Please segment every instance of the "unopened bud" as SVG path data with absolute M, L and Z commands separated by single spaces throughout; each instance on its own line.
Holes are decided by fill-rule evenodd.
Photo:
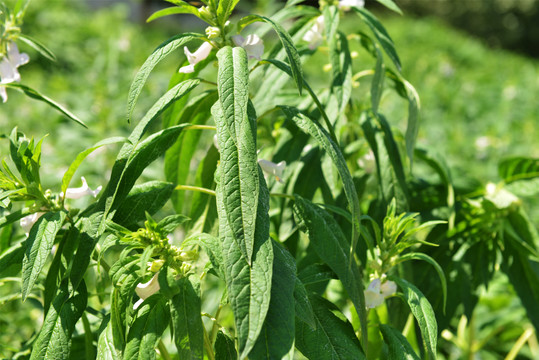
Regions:
M 219 28 L 218 27 L 210 26 L 205 29 L 205 32 L 208 39 L 214 39 L 220 36 L 221 34 L 221 32 Z

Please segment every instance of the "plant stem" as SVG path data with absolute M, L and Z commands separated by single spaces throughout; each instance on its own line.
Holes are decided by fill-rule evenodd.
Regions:
M 177 185 L 175 189 L 175 190 L 179 190 L 194 191 L 205 193 L 210 195 L 215 196 L 215 191 L 208 189 L 199 187 L 184 185 Z
M 158 346 L 159 351 L 162 357 L 166 360 L 172 360 L 172 358 L 168 352 L 162 340 L 160 340 Z
M 212 345 L 205 328 L 203 328 L 204 340 L 204 346 L 206 350 L 209 360 L 215 360 L 215 354 L 214 356 Z
M 192 125 L 185 128 L 184 131 L 191 130 L 216 130 L 216 127 L 211 125 Z
M 295 199 L 294 196 L 288 194 L 280 193 L 270 193 L 270 196 L 285 198 L 293 200 Z

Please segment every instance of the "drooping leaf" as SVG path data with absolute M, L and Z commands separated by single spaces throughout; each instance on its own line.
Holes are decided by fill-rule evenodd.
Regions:
M 420 360 L 419 358 L 406 338 L 398 331 L 392 327 L 384 324 L 380 324 L 380 329 L 384 338 L 385 343 L 388 345 L 388 360 Z
M 236 243 L 249 265 L 252 258 L 259 192 L 258 169 L 256 150 L 256 116 L 252 107 L 248 107 L 248 79 L 247 56 L 243 48 L 235 48 L 225 47 L 218 52 L 219 66 L 218 81 L 219 101 L 213 106 L 212 111 L 217 127 L 217 134 L 221 157 L 221 188 L 224 193 L 224 209 Z
M 201 34 L 191 33 L 182 33 L 171 38 L 162 43 L 155 49 L 142 66 L 136 75 L 131 85 L 128 97 L 127 112 L 127 120 L 130 122 L 135 105 L 143 87 L 152 70 L 155 66 L 172 52 L 190 41 L 205 37 Z
M 199 284 L 195 282 L 193 277 L 183 277 L 176 283 L 180 288 L 179 293 L 172 298 L 170 304 L 171 308 L 172 324 L 174 332 L 174 340 L 180 359 L 203 359 L 204 335 L 204 331 L 201 316 L 201 305 Z
M 64 115 L 69 119 L 77 123 L 86 128 L 87 128 L 87 125 L 75 115 L 68 110 L 64 107 L 48 97 L 38 92 L 38 91 L 20 83 L 13 82 L 1 85 L 3 86 L 16 89 L 22 92 L 26 95 L 34 99 L 44 102 Z
M 49 212 L 41 216 L 36 222 L 30 231 L 26 244 L 26 250 L 22 264 L 22 297 L 23 301 L 27 298 L 44 266 L 53 246 L 56 235 L 61 228 L 66 217 L 66 213 L 62 211 L 56 212 Z
M 334 304 L 316 294 L 310 297 L 316 319 L 317 325 L 315 329 L 300 321 L 296 322 L 296 346 L 299 351 L 309 359 L 324 360 L 332 360 L 336 359 L 343 360 L 361 360 L 366 359 L 352 326 Z
M 395 277 L 389 277 L 392 281 L 396 282 L 403 292 L 404 298 L 407 303 L 419 326 L 425 348 L 431 359 L 436 359 L 437 334 L 437 324 L 435 315 L 431 305 L 428 301 L 426 297 L 422 294 L 420 290 L 406 280 Z

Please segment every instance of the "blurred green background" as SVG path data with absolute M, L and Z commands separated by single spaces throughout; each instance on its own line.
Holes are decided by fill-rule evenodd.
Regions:
M 403 74 L 416 88 L 421 98 L 422 108 L 418 146 L 440 153 L 448 162 L 453 172 L 482 182 L 497 181 L 497 164 L 502 158 L 516 155 L 539 157 L 539 100 L 539 69 L 537 37 L 538 2 L 529 0 L 437 1 L 401 0 L 405 16 L 391 14 L 367 1 L 367 7 L 377 12 L 393 38 L 403 64 Z M 167 38 L 184 30 L 203 31 L 203 24 L 185 16 L 170 17 L 146 25 L 141 19 L 166 4 L 162 2 L 96 0 L 89 5 L 81 0 L 32 1 L 22 31 L 47 45 L 59 59 L 53 63 L 39 56 L 33 49 L 21 45 L 21 49 L 30 55 L 30 63 L 20 68 L 23 82 L 64 105 L 88 124 L 88 130 L 66 120 L 44 104 L 30 100 L 13 90 L 8 90 L 9 101 L 0 105 L 0 134 L 8 134 L 15 125 L 28 136 L 40 138 L 48 134 L 43 151 L 43 176 L 45 185 L 58 192 L 63 173 L 77 153 L 106 137 L 127 135 L 133 126 L 125 121 L 126 98 L 132 78 L 151 51 Z M 505 278 L 500 277 L 496 286 L 483 296 L 478 312 L 482 320 L 472 326 L 499 331 L 485 343 L 496 348 L 499 354 L 511 347 L 526 326 L 526 318 Z M 6 329 L 13 319 L 2 315 L 18 311 L 17 332 L 0 331 L 0 346 L 18 348 L 21 341 L 29 339 L 37 327 L 32 324 L 41 321 L 30 300 L 21 306 L 28 311 L 20 312 L 21 303 L 0 298 L 0 328 Z M 135 122 L 166 91 L 170 77 L 184 57 L 180 50 L 157 67 L 144 89 L 135 112 Z M 85 175 L 92 187 L 105 183 L 117 150 L 113 147 L 106 147 L 85 162 L 78 173 Z M 406 103 L 388 91 L 382 100 L 381 109 L 393 125 L 403 129 L 406 118 Z M 263 14 L 279 9 L 279 2 L 264 0 L 256 2 L 241 0 L 240 12 L 253 9 Z M 488 323 L 482 315 L 501 309 L 510 310 L 511 317 L 500 317 Z M 162 179 L 162 169 L 157 165 L 149 176 Z M 0 138 L 1 157 L 5 157 L 7 141 Z M 531 198 L 528 205 L 537 213 L 537 201 Z M 452 353 L 458 358 L 459 350 L 448 341 L 446 345 L 455 349 Z M 354 21 L 344 23 L 345 28 L 353 31 Z M 504 358 L 488 354 L 483 354 L 484 359 Z M 308 75 L 315 84 L 315 71 Z M 370 61 L 365 68 L 374 66 Z

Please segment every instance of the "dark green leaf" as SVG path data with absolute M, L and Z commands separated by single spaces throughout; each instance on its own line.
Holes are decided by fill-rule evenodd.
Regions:
M 234 340 L 227 335 L 220 331 L 219 331 L 216 339 L 214 347 L 215 351 L 215 360 L 237 360 L 237 352 L 236 352 Z
M 385 343 L 388 345 L 388 360 L 420 360 L 407 340 L 400 332 L 388 325 L 380 324 L 380 329 L 384 338 Z

